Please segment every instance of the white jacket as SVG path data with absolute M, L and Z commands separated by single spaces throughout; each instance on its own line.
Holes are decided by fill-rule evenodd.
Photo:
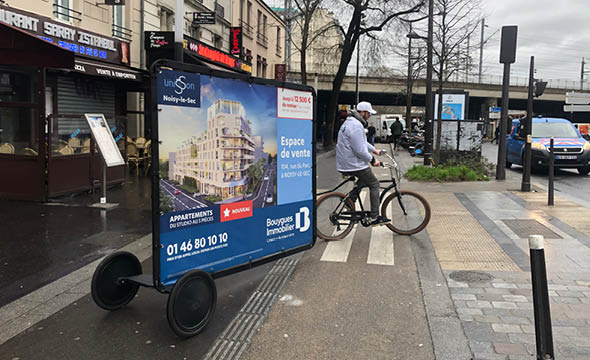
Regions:
M 368 168 L 373 157 L 371 154 L 375 149 L 371 144 L 367 142 L 365 131 L 363 124 L 364 120 L 356 111 L 351 111 L 348 117 L 342 125 L 338 134 L 338 140 L 336 148 L 336 162 L 337 170 L 341 172 L 350 172 L 362 170 Z

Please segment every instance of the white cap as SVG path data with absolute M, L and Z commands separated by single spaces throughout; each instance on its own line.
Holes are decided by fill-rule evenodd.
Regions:
M 364 101 L 358 103 L 356 108 L 358 112 L 359 111 L 366 111 L 370 113 L 371 114 L 376 114 L 377 112 L 372 108 L 371 103 Z

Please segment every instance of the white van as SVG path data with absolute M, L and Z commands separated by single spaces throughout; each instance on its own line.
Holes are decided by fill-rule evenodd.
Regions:
M 397 118 L 402 123 L 404 130 L 406 127 L 406 122 L 402 114 L 380 114 L 380 120 L 373 119 L 373 116 L 369 121 L 374 120 L 376 129 L 375 142 L 391 142 L 391 132 L 390 128 Z

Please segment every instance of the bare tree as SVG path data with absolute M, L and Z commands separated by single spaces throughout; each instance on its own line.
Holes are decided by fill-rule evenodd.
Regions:
M 472 35 L 476 32 L 481 16 L 481 0 L 433 0 L 438 16 L 434 18 L 433 47 L 434 60 L 438 68 L 433 65 L 438 82 L 438 91 L 437 122 L 434 159 L 437 164 L 440 158 L 440 147 L 442 127 L 442 97 L 444 84 L 454 74 L 462 70 L 468 71 L 469 63 L 469 46 L 463 46 L 476 37 Z M 474 47 L 479 45 L 474 43 Z
M 303 84 L 307 84 L 307 55 L 308 49 L 314 45 L 321 38 L 326 37 L 331 30 L 337 29 L 337 24 L 334 22 L 329 22 L 318 27 L 313 23 L 323 16 L 320 12 L 322 10 L 321 6 L 324 0 L 293 0 L 297 9 L 297 13 L 293 18 L 297 30 L 293 31 L 299 34 L 301 38 L 291 37 L 291 43 L 296 50 L 300 53 L 300 64 L 301 80 Z M 323 50 L 327 53 L 333 53 L 335 49 L 331 48 L 319 49 L 317 50 Z
M 343 23 L 340 28 L 344 38 L 339 66 L 332 83 L 332 90 L 330 97 L 327 114 L 327 135 L 324 141 L 324 147 L 330 147 L 333 145 L 333 135 L 339 96 L 346 72 L 348 66 L 350 62 L 360 36 L 364 35 L 377 40 L 375 33 L 381 31 L 394 19 L 400 16 L 414 13 L 419 11 L 423 5 L 424 0 L 339 0 L 338 3 L 343 6 L 344 13 L 348 12 L 350 18 L 346 30 Z

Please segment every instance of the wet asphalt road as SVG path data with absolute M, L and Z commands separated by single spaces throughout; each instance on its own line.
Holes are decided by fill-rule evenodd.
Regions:
M 54 199 L 51 204 L 27 202 L 0 201 L 0 213 L 4 215 L 0 232 L 0 307 L 37 289 L 87 264 L 113 250 L 122 247 L 151 232 L 151 185 L 149 179 L 130 177 L 126 185 L 109 188 L 106 199 L 110 202 L 117 202 L 121 205 L 113 210 L 107 211 L 90 208 L 83 206 L 99 201 L 100 194 L 91 195 L 85 194 Z
M 555 174 L 555 194 L 563 196 L 590 204 L 590 175 L 582 176 L 574 169 L 556 169 Z M 495 164 L 497 161 L 497 153 L 498 145 L 485 142 L 482 147 L 483 154 L 487 157 L 489 161 Z M 531 175 L 531 183 L 536 183 L 547 188 L 548 185 L 548 173 L 540 171 Z M 522 167 L 518 165 L 513 165 L 511 169 L 507 169 L 507 174 L 509 173 L 516 178 L 522 178 Z
M 90 294 L 84 297 L 3 344 L 0 348 L 0 359 L 58 359 L 62 360 L 95 359 L 201 359 L 219 336 L 274 264 L 270 263 L 253 269 L 215 280 L 218 292 L 217 305 L 216 310 L 208 326 L 197 336 L 187 339 L 178 338 L 169 327 L 166 316 L 167 294 L 162 294 L 151 288 L 140 288 L 136 298 L 125 308 L 112 312 L 105 311 L 95 305 Z M 142 264 L 145 273 L 151 273 L 151 258 Z

